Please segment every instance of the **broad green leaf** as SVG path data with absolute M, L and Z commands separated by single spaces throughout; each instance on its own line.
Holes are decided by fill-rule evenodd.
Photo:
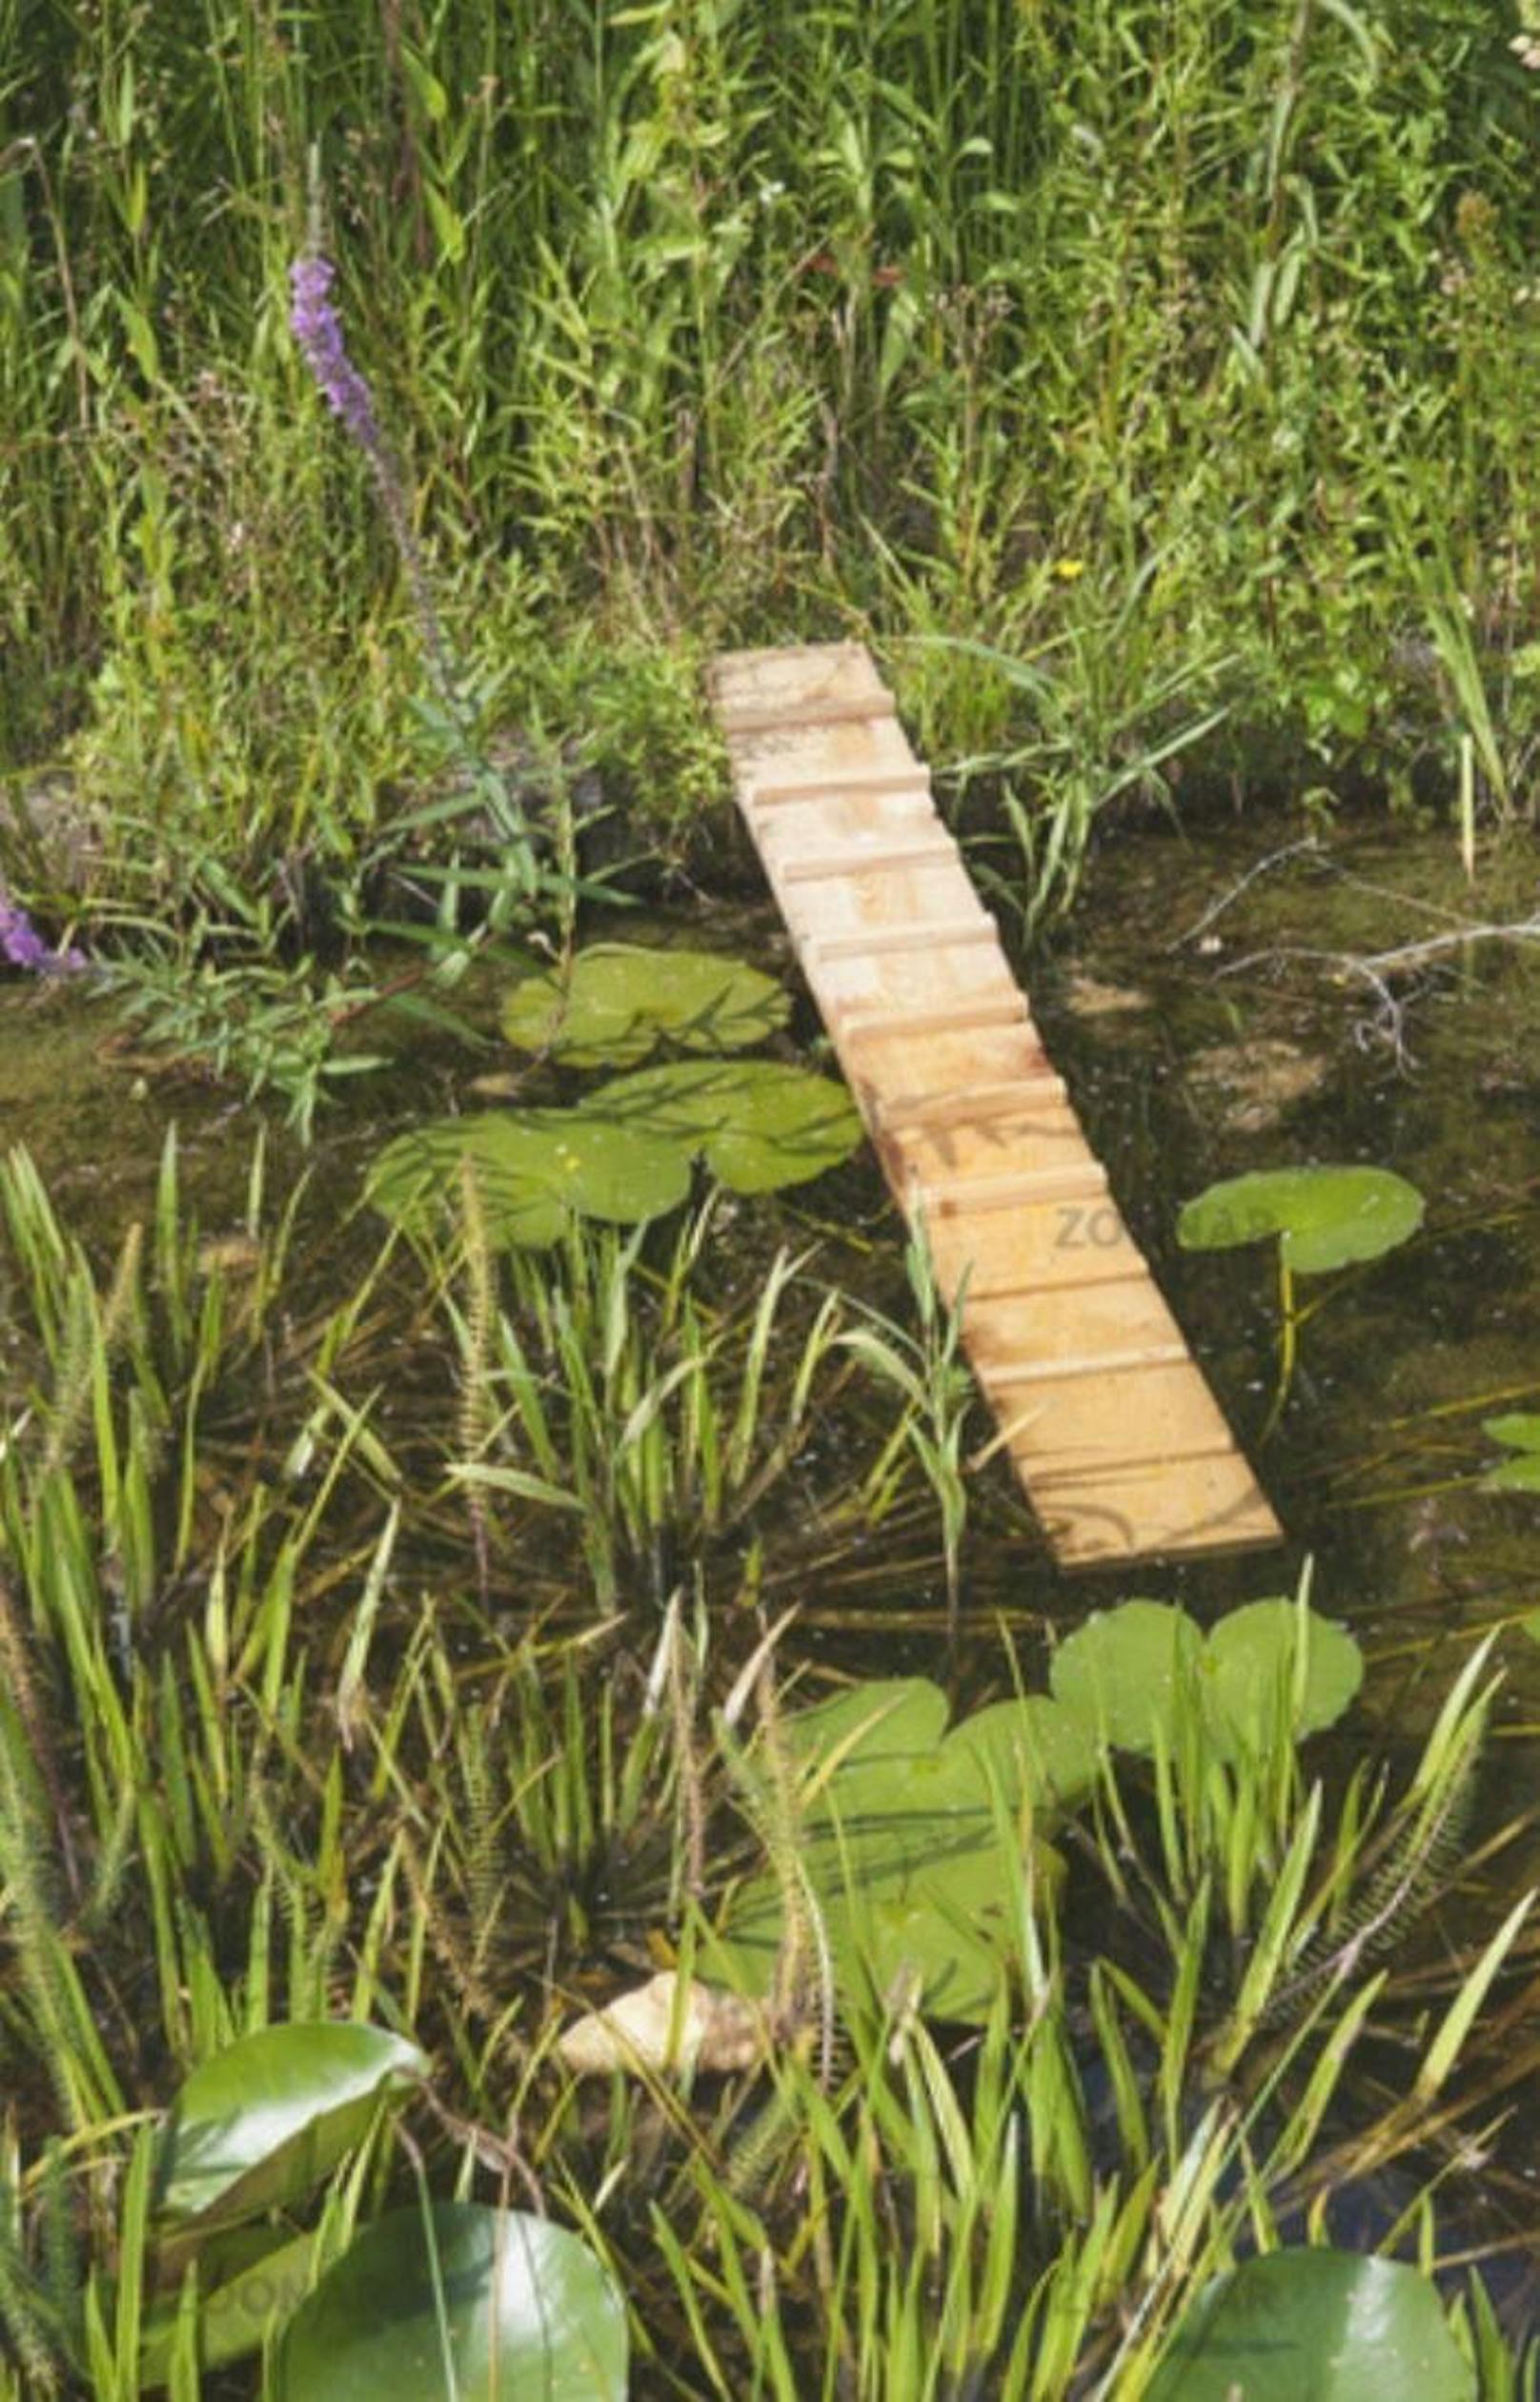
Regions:
M 1208 1632 L 1203 1660 L 1205 1700 L 1212 1728 L 1222 1746 L 1258 1756 L 1270 1747 L 1276 1729 L 1286 1725 L 1295 1740 L 1333 1723 L 1348 1706 L 1362 1682 L 1365 1665 L 1359 1645 L 1346 1630 L 1307 1609 L 1302 1616 L 1296 1601 L 1283 1598 L 1261 1599 L 1231 1612 Z M 1303 1688 L 1296 1705 L 1287 1700 L 1293 1691 L 1303 1624 L 1305 1654 Z M 1282 1712 L 1279 1706 L 1280 1688 L 1286 1698 Z
M 558 1240 L 574 1213 L 629 1225 L 664 1213 L 688 1197 L 690 1162 L 677 1145 L 641 1129 L 612 1126 L 563 1110 L 519 1112 L 491 1112 L 432 1122 L 397 1137 L 379 1154 L 371 1170 L 366 1193 L 373 1206 L 411 1231 L 430 1222 L 440 1207 L 458 1208 L 462 1160 L 470 1160 L 492 1243 L 541 1249 Z
M 1514 1451 L 1540 1453 L 1540 1414 L 1511 1413 L 1482 1421 L 1482 1432 Z
M 1540 1492 L 1540 1454 L 1527 1451 L 1516 1455 L 1492 1468 L 1481 1478 L 1481 1489 L 1489 1492 Z
M 761 1040 L 787 1021 L 790 1001 L 774 980 L 730 957 L 684 950 L 657 949 L 617 944 L 593 946 L 576 955 L 567 975 L 541 972 L 521 979 L 507 996 L 501 1011 L 502 1031 L 517 1048 L 544 1052 L 572 1067 L 627 1066 L 644 1058 L 665 1038 L 688 1051 L 736 1050 Z
M 699 1155 L 710 1172 L 733 1191 L 753 1194 L 809 1180 L 845 1159 L 861 1136 L 861 1120 L 843 1086 L 778 1061 L 681 1062 L 617 1079 L 580 1104 L 575 1115 L 614 1129 L 675 1142 L 685 1154 Z
M 1326 2249 L 1295 2248 L 1254 2258 L 1215 2280 L 1189 2310 L 1147 2392 L 1146 2402 L 1343 2402 L 1377 2395 L 1414 2402 L 1475 2402 L 1476 2376 L 1447 2326 L 1438 2293 L 1430 2281 L 1408 2264 Z
M 312 2284 L 314 2261 L 321 2237 L 314 2231 L 275 2242 L 270 2229 L 242 2230 L 261 2237 L 261 2247 L 245 2266 L 229 2273 L 210 2274 L 203 2252 L 199 2251 L 198 2354 L 201 2367 L 213 2371 L 259 2351 L 270 2327 L 282 2324 L 306 2297 Z M 174 2305 L 156 2312 L 147 2324 L 137 2370 L 141 2385 L 149 2389 L 166 2383 L 175 2336 L 176 2309 Z
M 1070 1808 L 1092 1786 L 1097 1771 L 1097 1746 L 1083 1719 L 1055 1698 L 1034 1695 L 993 1704 L 968 1718 L 957 1729 L 956 1740 L 993 1765 L 1002 1791 L 1007 1795 L 1025 1792 L 1037 1809 Z
M 179 2092 L 169 2125 L 159 2172 L 159 2209 L 168 2219 L 189 2219 L 217 2210 L 221 2218 L 249 2214 L 306 2194 L 368 2130 L 379 2097 L 391 2086 L 424 2075 L 428 2063 L 415 2046 L 389 2032 L 354 2022 L 276 2025 L 241 2037 L 193 2072 Z
M 888 1777 L 918 1754 L 930 1752 L 942 1740 L 948 1717 L 947 1699 L 931 1680 L 919 1677 L 861 1681 L 829 1700 L 788 1716 L 781 1731 L 789 1757 L 803 1768 L 839 1760 L 838 1773 L 849 1779 L 868 1772 Z
M 467 2204 L 439 2204 L 428 2214 L 409 2209 L 391 2213 L 362 2232 L 291 2319 L 278 2352 L 275 2402 L 625 2402 L 629 2347 L 623 2301 L 605 2269 L 580 2238 L 542 2218 Z
M 1481 1478 L 1481 1490 L 1491 1492 L 1540 1492 L 1540 1414 L 1513 1413 L 1482 1421 L 1484 1433 L 1508 1446 L 1516 1455 L 1497 1464 Z
M 1184 1248 L 1198 1251 L 1224 1250 L 1277 1236 L 1286 1265 L 1296 1273 L 1318 1273 L 1380 1256 L 1408 1238 L 1422 1221 L 1425 1203 L 1412 1185 L 1391 1171 L 1372 1167 L 1332 1165 L 1260 1171 L 1217 1183 L 1185 1205 L 1178 1219 L 1177 1237 Z
M 913 1986 L 930 2012 L 961 2020 L 984 2017 L 1019 1935 L 1020 1852 L 1008 1857 L 1009 1822 L 1027 1792 L 1041 1808 L 1048 1724 L 1061 1775 L 1070 1773 L 1074 1736 L 1012 1701 L 945 1734 L 946 1698 L 927 1679 L 875 1681 L 786 1720 L 780 1738 L 798 1776 L 802 1805 L 780 1873 L 761 1874 L 739 1889 L 701 1965 L 758 1993 L 770 1991 L 782 1966 L 788 1923 L 781 1876 L 805 1878 L 817 1908 L 818 1926 L 807 1925 L 805 1973 L 817 1973 L 819 1949 L 825 1945 L 841 1991 L 868 1979 L 879 1996 Z M 1033 1844 L 1037 1874 L 1053 1877 L 1061 1864 L 1044 1844 Z
M 1092 1615 L 1054 1654 L 1049 1677 L 1055 1698 L 1097 1739 L 1139 1753 L 1152 1750 L 1157 1736 L 1169 1742 L 1175 1727 L 1182 1691 L 1196 1695 L 1203 1642 L 1198 1628 L 1184 1611 L 1166 1604 L 1138 1598 Z

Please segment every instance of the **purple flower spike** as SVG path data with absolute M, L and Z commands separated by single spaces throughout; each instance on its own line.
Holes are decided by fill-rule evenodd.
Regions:
M 27 972 L 44 974 L 72 971 L 87 965 L 82 953 L 72 948 L 61 952 L 51 949 L 38 933 L 24 909 L 10 900 L 0 887 L 0 958 Z
M 337 272 L 332 262 L 317 253 L 295 260 L 289 269 L 293 295 L 290 325 L 304 359 L 330 407 L 363 449 L 377 461 L 383 448 L 369 385 L 348 358 L 339 315 L 328 296 Z

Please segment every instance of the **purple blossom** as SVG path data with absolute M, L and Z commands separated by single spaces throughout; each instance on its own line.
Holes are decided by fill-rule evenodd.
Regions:
M 41 937 L 26 912 L 0 888 L 0 957 L 26 972 L 48 974 L 76 970 L 87 964 L 83 954 L 76 949 L 53 950 Z
M 336 273 L 333 263 L 317 252 L 294 260 L 289 269 L 293 295 L 290 325 L 306 363 L 329 405 L 359 445 L 376 461 L 382 457 L 383 443 L 369 386 L 348 357 L 340 318 L 329 296 Z
M 329 297 L 337 272 L 332 262 L 314 247 L 289 266 L 293 298 L 289 324 L 304 359 L 331 409 L 366 456 L 380 500 L 405 567 L 427 662 L 441 702 L 451 718 L 458 723 L 459 708 L 447 645 L 425 564 L 413 523 L 406 482 L 379 426 L 368 383 L 348 357 L 339 314 Z

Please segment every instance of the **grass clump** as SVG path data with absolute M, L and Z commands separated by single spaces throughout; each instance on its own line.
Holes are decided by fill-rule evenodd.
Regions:
M 238 2353 L 217 2336 L 254 2244 L 301 2292 L 368 2229 L 396 2242 L 400 2204 L 469 2241 L 468 2205 L 566 2221 L 625 2302 L 637 2395 L 1045 2396 L 1144 2392 L 1201 2286 L 1252 2253 L 1319 2237 L 1398 2163 L 1413 2171 L 1382 2241 L 1437 2259 L 1430 2186 L 1451 2178 L 1468 2126 L 1456 2061 L 1485 2107 L 1523 2066 L 1511 2042 L 1488 2055 L 1481 2024 L 1527 1943 L 1524 1902 L 1449 1958 L 1418 1958 L 1417 1922 L 1466 1865 L 1468 1811 L 1493 1687 L 1487 1652 L 1473 1654 L 1408 1767 L 1324 1780 L 1301 1757 L 1302 1678 L 1233 1723 L 1177 1688 L 1142 1765 L 1110 1755 L 1062 1802 L 970 1771 L 1003 1928 L 997 1975 L 962 2025 L 928 2013 L 861 1879 L 876 1831 L 850 1693 L 837 1758 L 812 1755 L 798 1722 L 817 1678 L 739 1597 L 797 1573 L 786 1501 L 835 1440 L 828 1387 L 861 1357 L 791 1262 L 775 1270 L 749 1333 L 707 1312 L 700 1228 L 653 1263 L 637 1244 L 584 1235 L 537 1291 L 531 1262 L 412 1258 L 391 1242 L 309 1300 L 294 1237 L 304 1197 L 275 1208 L 258 1152 L 239 1238 L 201 1239 L 168 1150 L 152 1219 L 98 1265 L 61 1220 L 22 1153 L 0 1181 L 24 1359 L 0 1432 L 0 2053 L 8 2100 L 0 2153 L 0 2392 L 278 2396 L 286 2391 L 267 2306 L 246 2301 Z M 265 2031 L 357 2021 L 415 2073 L 383 2112 L 337 2123 L 306 2171 L 256 2189 L 240 2245 L 167 2215 L 168 2107 L 218 2089 L 221 2056 Z M 732 1934 L 734 1896 L 769 1878 L 784 1896 L 784 1935 L 768 1989 L 731 1995 L 734 2050 L 673 2071 L 580 2078 L 561 2051 L 572 2020 L 666 1966 L 686 1989 Z M 1456 2327 L 1494 2378 L 1510 2356 L 1476 2289 Z M 453 1370 L 403 1374 L 448 1310 Z M 782 1310 L 808 1329 L 789 1371 L 769 1354 Z M 879 1436 L 881 1510 L 907 1439 Z M 659 1603 L 656 1549 L 666 1534 L 676 1582 Z M 549 1536 L 572 1520 L 575 1548 L 558 1574 Z M 589 1571 L 598 1605 L 574 1618 L 571 1589 Z
M 448 649 L 510 726 L 578 733 L 641 837 L 678 847 L 715 784 L 691 671 L 719 643 L 857 630 L 882 647 L 928 754 L 1005 778 L 1003 873 L 1029 912 L 1070 878 L 1096 814 L 1123 792 L 1178 793 L 1192 762 L 1327 788 L 1355 774 L 1405 794 L 1429 766 L 1510 814 L 1533 742 L 1536 641 L 1530 120 L 1539 89 L 1510 14 L 1453 0 L 1429 22 L 1295 0 L 1172 10 L 1150 0 L 1047 0 L 1044 7 L 740 9 L 679 0 L 640 15 L 585 5 L 532 20 L 453 4 L 419 21 L 337 9 L 298 30 L 217 1 L 107 21 L 7 4 L 0 111 L 0 208 L 14 236 L 0 328 L 8 764 L 59 755 L 89 818 L 95 902 L 183 921 L 231 879 L 250 901 L 305 871 L 354 904 L 402 792 L 421 787 L 412 721 L 419 557 L 433 571 Z M 405 474 L 387 540 L 367 460 L 333 437 L 286 326 L 290 270 L 312 243 L 321 191 L 353 344 Z

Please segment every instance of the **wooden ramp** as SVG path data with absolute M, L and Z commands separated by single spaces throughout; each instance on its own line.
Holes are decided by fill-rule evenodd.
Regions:
M 888 693 L 863 646 L 841 644 L 725 654 L 712 668 L 712 692 L 730 752 L 737 795 L 843 1069 L 900 1203 L 922 1221 L 943 1292 L 962 1294 L 964 1345 L 1056 1556 L 1068 1565 L 1264 1545 L 1281 1539 L 1279 1527 L 1120 1214 L 951 837 L 933 807 L 928 772 L 911 752 Z

